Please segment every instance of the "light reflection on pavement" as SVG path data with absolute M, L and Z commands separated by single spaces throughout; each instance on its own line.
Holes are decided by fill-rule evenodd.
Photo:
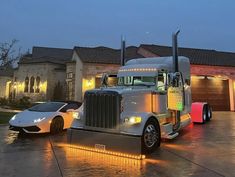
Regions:
M 8 126 L 0 126 L 0 160 L 0 176 L 23 176 L 27 177 L 48 176 L 52 177 L 63 176 L 114 176 L 165 176 L 163 177 L 173 176 L 235 176 L 235 139 L 234 134 L 235 126 L 234 122 L 235 118 L 235 113 L 216 113 L 214 119 L 210 122 L 204 125 L 196 124 L 192 125 L 180 132 L 180 136 L 173 140 L 163 140 L 161 147 L 154 153 L 148 156 L 143 160 L 137 160 L 86 151 L 72 148 L 68 146 L 67 141 L 66 131 L 58 135 L 52 136 L 48 134 L 38 135 L 22 135 L 8 130 Z

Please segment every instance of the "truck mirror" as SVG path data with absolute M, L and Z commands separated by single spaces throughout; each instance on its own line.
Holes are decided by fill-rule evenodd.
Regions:
M 101 80 L 101 84 L 103 87 L 107 87 L 108 83 L 108 74 L 106 73 L 105 72 L 102 76 Z
M 180 72 L 175 72 L 177 73 L 168 73 L 168 85 L 174 87 L 181 87 L 183 85 L 182 82 L 182 77 Z

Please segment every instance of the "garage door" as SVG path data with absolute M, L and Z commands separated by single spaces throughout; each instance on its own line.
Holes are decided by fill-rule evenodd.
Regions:
M 203 77 L 192 77 L 192 82 L 191 80 L 192 86 L 192 101 L 195 102 L 207 102 L 211 105 L 213 110 L 216 111 L 229 111 L 230 109 L 229 90 L 229 84 L 228 80 L 224 80 L 216 78 L 212 78 L 208 79 Z

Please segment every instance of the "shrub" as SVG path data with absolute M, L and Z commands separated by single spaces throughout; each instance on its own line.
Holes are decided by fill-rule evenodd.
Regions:
M 0 105 L 2 106 L 6 106 L 8 104 L 8 100 L 5 98 L 0 98 Z
M 12 100 L 9 102 L 9 106 L 13 107 L 11 108 L 22 109 L 26 109 L 30 107 L 31 106 L 30 97 L 27 97 L 25 96 L 23 97 L 18 100 Z

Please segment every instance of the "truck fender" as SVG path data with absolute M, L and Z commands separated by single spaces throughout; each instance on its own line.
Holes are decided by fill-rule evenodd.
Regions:
M 190 113 L 192 120 L 193 123 L 205 123 L 206 121 L 211 119 L 212 118 L 212 114 L 210 105 L 206 102 L 196 102 L 192 103 L 191 109 L 191 113 Z

